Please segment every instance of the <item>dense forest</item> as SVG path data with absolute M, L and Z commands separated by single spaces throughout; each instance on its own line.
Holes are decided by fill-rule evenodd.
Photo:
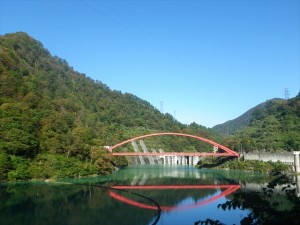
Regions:
M 25 33 L 19 32 L 0 36 L 0 180 L 17 180 L 59 178 L 111 173 L 117 167 L 127 166 L 128 162 L 126 158 L 109 156 L 103 146 L 112 145 L 136 136 L 161 131 L 188 133 L 210 139 L 238 151 L 242 150 L 249 151 L 261 150 L 270 151 L 291 151 L 300 149 L 300 96 L 287 100 L 271 100 L 251 110 L 242 126 L 235 126 L 234 132 L 219 132 L 194 123 L 187 125 L 181 124 L 168 113 L 164 114 L 147 102 L 131 94 L 113 90 L 100 81 L 95 81 L 83 74 L 74 71 L 65 60 L 51 54 L 42 44 Z M 165 151 L 212 151 L 212 146 L 189 138 L 166 136 L 149 138 L 145 140 L 147 146 L 157 149 L 161 148 Z M 134 151 L 129 143 L 124 148 L 130 151 Z
M 240 116 L 232 120 L 226 121 L 225 123 L 216 125 L 217 126 L 212 127 L 213 130 L 223 135 L 233 135 L 245 127 L 249 125 L 253 117 L 253 114 L 255 111 L 265 107 L 266 103 L 267 102 L 264 102 L 250 109 L 246 112 Z
M 221 140 L 212 130 L 194 123 L 188 126 L 178 122 L 169 113 L 163 114 L 149 103 L 131 94 L 112 90 L 100 81 L 95 81 L 84 75 L 73 70 L 66 61 L 56 56 L 52 56 L 39 41 L 35 40 L 26 33 L 20 32 L 0 36 L 0 179 L 23 179 L 80 176 L 109 173 L 113 171 L 115 166 L 119 167 L 127 165 L 127 159 L 118 157 L 114 158 L 107 155 L 107 151 L 103 146 L 115 144 L 135 136 L 155 132 L 168 131 L 189 133 L 216 140 Z M 182 151 L 186 149 L 192 151 L 204 151 L 212 147 L 198 141 L 184 138 L 174 138 L 166 136 L 147 140 L 147 144 L 151 144 L 166 151 L 173 149 L 177 151 Z M 127 145 L 128 150 L 132 150 L 131 145 Z
M 237 131 L 234 135 L 230 135 L 225 138 L 227 146 L 237 151 L 252 152 L 259 152 L 263 151 L 268 152 L 274 152 L 295 151 L 300 150 L 300 93 L 295 97 L 287 100 L 281 99 L 275 99 L 269 100 L 255 108 L 252 112 L 250 120 L 248 125 Z

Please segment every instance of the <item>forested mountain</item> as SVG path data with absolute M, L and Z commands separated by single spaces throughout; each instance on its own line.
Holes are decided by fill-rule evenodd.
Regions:
M 227 146 L 237 151 L 243 150 L 248 152 L 259 151 L 267 151 L 271 152 L 282 151 L 300 151 L 300 92 L 296 97 L 286 100 L 278 99 L 266 101 L 264 104 L 257 107 L 251 112 L 251 120 L 247 126 L 235 133 L 235 135 L 227 137 Z
M 226 121 L 225 123 L 214 126 L 212 129 L 217 132 L 223 135 L 232 135 L 236 133 L 245 127 L 249 125 L 253 117 L 253 113 L 257 110 L 258 110 L 262 109 L 266 107 L 266 102 L 264 102 L 252 108 L 240 116 L 232 120 Z M 273 99 L 270 101 L 282 101 L 279 99 Z
M 182 124 L 177 121 L 169 114 L 163 114 L 147 102 L 131 94 L 114 91 L 99 81 L 95 81 L 73 70 L 66 61 L 50 54 L 40 43 L 25 33 L 21 32 L 0 36 L 0 179 L 22 179 L 75 176 L 112 172 L 114 166 L 121 166 L 127 163 L 125 159 L 108 157 L 105 150 L 100 146 L 112 145 L 138 135 L 160 131 L 185 132 L 216 140 L 217 138 L 211 130 L 194 123 L 188 126 Z M 163 137 L 157 142 L 150 140 L 153 144 L 166 150 L 170 148 L 178 150 L 198 150 L 203 149 L 203 144 L 189 139 L 178 138 L 173 142 L 168 141 L 171 137 Z
M 112 145 L 139 135 L 163 131 L 188 133 L 211 139 L 237 151 L 285 151 L 300 150 L 300 96 L 287 100 L 277 99 L 268 101 L 250 110 L 237 119 L 215 127 L 226 138 L 222 138 L 214 131 L 195 123 L 184 125 L 175 120 L 170 114 L 163 114 L 149 103 L 131 94 L 112 90 L 100 81 L 95 81 L 84 75 L 73 70 L 66 61 L 49 53 L 42 44 L 25 33 L 21 32 L 0 36 L 0 180 L 8 180 L 42 178 L 57 178 L 109 173 L 113 171 L 115 166 L 122 167 L 128 163 L 125 158 L 107 156 L 107 151 L 103 146 Z M 162 148 L 166 151 L 202 151 L 213 150 L 210 145 L 189 138 L 164 136 L 145 140 L 146 144 L 155 148 Z M 123 148 L 132 151 L 130 144 Z

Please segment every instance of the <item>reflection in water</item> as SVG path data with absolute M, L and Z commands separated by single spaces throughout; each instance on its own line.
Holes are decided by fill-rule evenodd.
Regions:
M 233 175 L 227 172 L 218 171 L 198 170 L 193 168 L 187 167 L 158 166 L 149 168 L 150 167 L 133 167 L 128 169 L 125 174 L 119 173 L 112 177 L 112 183 L 116 182 L 119 184 L 112 187 L 124 190 L 128 190 L 140 193 L 149 197 L 155 199 L 159 202 L 162 213 L 160 220 L 158 224 L 194 224 L 201 214 L 200 211 L 206 210 L 206 206 L 215 203 L 215 205 L 225 200 L 225 196 L 229 195 L 239 189 L 240 185 L 234 177 L 240 174 Z M 128 205 L 149 210 L 157 210 L 156 206 L 140 202 L 141 199 L 136 200 L 132 199 L 132 196 L 126 197 L 121 193 L 117 193 L 114 191 L 110 191 L 110 196 L 115 199 Z M 242 210 L 236 220 L 237 222 L 240 215 L 244 213 Z M 186 215 L 191 213 L 191 215 Z
M 244 193 L 251 192 L 252 185 L 246 186 L 250 183 L 258 185 L 269 182 L 267 175 L 252 173 L 209 170 L 199 170 L 188 167 L 144 166 L 138 166 L 121 170 L 111 176 L 90 178 L 84 178 L 76 180 L 66 180 L 62 183 L 27 183 L 5 184 L 0 185 L 0 224 L 6 225 L 11 224 L 43 224 L 47 225 L 85 224 L 93 225 L 100 224 L 144 225 L 151 224 L 163 225 L 188 224 L 194 225 L 196 221 L 208 218 L 219 220 L 227 224 L 239 224 L 240 220 L 248 215 L 252 211 L 240 209 L 224 211 L 217 206 L 233 199 L 233 193 Z M 74 183 L 69 186 L 65 183 Z M 98 188 L 103 185 L 107 188 Z M 160 214 L 158 221 L 158 208 Z
M 160 206 L 160 209 L 164 211 L 186 210 L 188 209 L 206 205 L 207 204 L 215 201 L 222 197 L 224 197 L 230 194 L 231 194 L 240 188 L 240 185 L 170 185 L 164 186 L 160 185 L 153 185 L 151 186 L 115 186 L 112 188 L 121 189 L 128 189 L 151 190 L 174 189 L 178 190 L 179 189 L 183 190 L 200 189 L 224 189 L 226 190 L 222 191 L 214 196 L 210 197 L 207 199 L 202 200 L 191 205 L 169 206 Z M 127 204 L 142 208 L 148 209 L 157 210 L 157 208 L 152 206 L 147 205 L 131 200 L 116 193 L 110 190 L 109 195 L 112 197 L 118 200 Z
M 295 225 L 300 225 L 300 199 L 297 195 L 297 188 L 294 186 L 298 184 L 293 182 L 293 177 L 287 175 L 277 171 L 273 171 L 270 175 L 272 178 L 264 188 L 260 191 L 242 191 L 234 193 L 232 199 L 220 205 L 223 210 L 229 210 L 237 208 L 242 209 L 251 209 L 251 212 L 239 222 L 242 224 L 265 224 L 280 225 L 284 224 Z M 209 218 L 205 220 L 200 220 L 195 224 L 215 224 L 216 220 Z

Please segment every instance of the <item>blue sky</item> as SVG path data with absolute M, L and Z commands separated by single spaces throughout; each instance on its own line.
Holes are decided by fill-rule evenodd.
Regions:
M 284 98 L 284 89 L 288 88 L 290 98 L 296 96 L 300 88 L 300 0 L 153 0 L 144 1 L 88 0 L 0 0 L 0 34 L 24 31 L 41 42 L 52 54 L 64 59 L 77 71 L 104 83 L 114 90 L 131 93 L 149 102 L 158 109 L 171 114 L 182 123 L 194 122 L 209 127 L 234 119 L 249 109 L 269 99 L 276 98 Z

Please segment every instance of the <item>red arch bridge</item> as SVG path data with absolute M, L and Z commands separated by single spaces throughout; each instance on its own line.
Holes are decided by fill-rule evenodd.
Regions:
M 213 156 L 225 156 L 238 157 L 239 154 L 232 150 L 220 144 L 208 139 L 201 137 L 189 134 L 169 132 L 164 132 L 162 133 L 156 133 L 148 134 L 132 138 L 117 144 L 113 146 L 108 147 L 110 154 L 116 156 L 137 156 L 141 157 L 145 156 L 150 157 L 156 157 L 163 158 L 164 164 L 176 164 L 185 165 L 187 164 L 192 165 L 196 165 L 200 158 L 200 157 Z M 132 152 L 113 152 L 113 150 L 121 146 L 137 140 L 139 140 L 150 137 L 157 136 L 165 136 L 163 135 L 181 136 L 195 139 L 212 145 L 214 149 L 214 152 L 162 152 L 164 151 L 156 152 L 138 152 L 140 151 Z

